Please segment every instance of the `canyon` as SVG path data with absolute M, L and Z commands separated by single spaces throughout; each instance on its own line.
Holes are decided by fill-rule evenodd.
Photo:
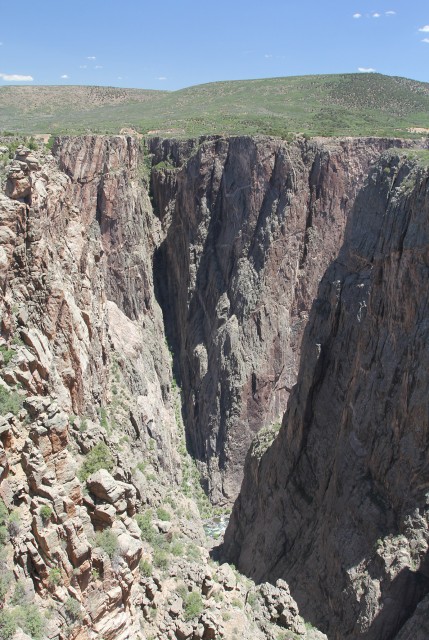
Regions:
M 49 613 L 42 636 L 53 639 L 210 638 L 363 638 L 424 638 L 429 580 L 427 561 L 428 521 L 427 492 L 426 307 L 428 172 L 419 165 L 427 142 L 391 138 L 334 138 L 206 137 L 190 140 L 91 135 L 57 138 L 51 152 L 20 147 L 5 169 L 0 205 L 1 360 L 0 493 L 5 506 L 2 570 L 8 580 L 1 589 L 6 611 L 16 605 L 17 584 L 27 605 Z M 206 538 L 202 521 L 235 503 L 223 545 L 209 554 L 217 542 Z

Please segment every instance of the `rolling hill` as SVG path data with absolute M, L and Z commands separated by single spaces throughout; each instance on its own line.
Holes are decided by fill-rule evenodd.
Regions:
M 336 135 L 419 136 L 429 130 L 429 84 L 398 77 L 385 76 L 380 74 L 341 74 L 230 81 L 199 85 L 172 92 L 105 87 L 12 86 L 0 88 L 0 130 L 29 134 L 46 133 L 117 133 L 126 126 L 143 134 L 158 134 L 168 136 L 196 136 L 204 134 L 253 134 L 260 133 L 285 137 L 292 133 L 329 136 Z

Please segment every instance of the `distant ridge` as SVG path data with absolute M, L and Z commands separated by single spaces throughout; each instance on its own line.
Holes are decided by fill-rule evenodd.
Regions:
M 296 133 L 325 136 L 351 136 L 364 135 L 414 137 L 429 134 L 429 84 L 398 77 L 360 73 L 353 74 L 306 76 L 218 82 L 199 85 L 173 92 L 150 90 L 87 86 L 14 86 L 0 87 L 0 130 L 30 134 L 45 133 L 118 133 L 125 127 L 144 134 L 172 136 L 195 136 L 207 134 L 266 134 L 284 137 Z

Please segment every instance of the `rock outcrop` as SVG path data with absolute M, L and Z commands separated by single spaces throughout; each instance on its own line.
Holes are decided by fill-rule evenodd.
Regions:
M 46 638 L 140 638 L 141 596 L 139 563 L 143 550 L 140 530 L 133 518 L 137 508 L 161 495 L 149 490 L 146 476 L 135 479 L 132 474 L 143 459 L 163 486 L 180 485 L 179 437 L 171 389 L 170 359 L 164 338 L 161 312 L 154 297 L 152 281 L 152 258 L 157 235 L 157 221 L 152 215 L 145 177 L 141 172 L 141 153 L 138 141 L 123 137 L 88 137 L 57 140 L 53 155 L 18 147 L 14 160 L 6 167 L 5 194 L 0 195 L 1 376 L 0 403 L 3 416 L 0 420 L 0 511 L 5 512 L 2 542 L 8 552 L 0 559 L 4 576 L 0 593 L 9 605 L 20 603 L 13 591 L 12 552 L 16 589 L 32 587 L 31 601 L 41 610 L 52 607 L 51 621 L 45 628 Z M 0 619 L 1 636 L 6 620 Z
M 429 498 L 428 349 L 429 339 L 427 286 L 429 258 L 429 172 L 405 157 L 386 155 L 370 173 L 365 187 L 358 193 L 346 230 L 343 248 L 322 279 L 304 336 L 298 382 L 291 395 L 280 432 L 271 447 L 260 456 L 249 453 L 241 492 L 233 511 L 224 546 L 225 557 L 258 581 L 286 579 L 304 617 L 324 630 L 331 640 L 347 639 L 384 640 L 398 638 L 425 637 L 424 618 L 429 590 Z
M 341 245 L 347 218 L 372 162 L 389 146 L 411 143 L 396 140 L 362 139 L 299 141 L 289 144 L 277 138 L 219 138 L 190 142 L 152 140 L 150 147 L 153 157 L 152 188 L 155 211 L 161 220 L 165 236 L 155 258 L 155 274 L 169 342 L 174 353 L 174 364 L 183 392 L 183 408 L 188 440 L 192 453 L 207 476 L 209 494 L 214 502 L 229 503 L 236 497 L 241 482 L 244 459 L 253 437 L 260 429 L 280 421 L 291 388 L 296 380 L 302 334 L 319 281 Z

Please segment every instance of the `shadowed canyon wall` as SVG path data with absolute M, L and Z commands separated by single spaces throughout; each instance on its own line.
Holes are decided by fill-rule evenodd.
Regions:
M 372 162 L 388 147 L 402 142 L 377 139 L 359 139 L 304 141 L 289 144 L 280 140 L 261 138 L 204 139 L 198 143 L 154 140 L 149 144 L 153 156 L 152 189 L 153 202 L 165 236 L 155 258 L 155 275 L 167 333 L 183 393 L 183 409 L 189 446 L 207 478 L 208 491 L 213 502 L 231 502 L 236 496 L 241 482 L 244 459 L 252 439 L 259 430 L 280 421 L 291 388 L 296 380 L 302 334 L 321 277 L 341 245 L 347 218 Z
M 429 172 L 393 155 L 385 157 L 370 173 L 365 187 L 359 192 L 346 228 L 344 243 L 335 261 L 328 267 L 317 292 L 303 340 L 300 371 L 278 436 L 266 453 L 256 443 L 247 458 L 243 483 L 226 536 L 224 552 L 228 559 L 257 580 L 285 578 L 304 615 L 333 639 L 354 638 L 386 640 L 394 637 L 421 602 L 415 613 L 397 638 L 425 638 L 425 615 L 429 585 L 428 541 L 429 537 L 428 377 L 429 337 L 427 288 L 429 268 Z

